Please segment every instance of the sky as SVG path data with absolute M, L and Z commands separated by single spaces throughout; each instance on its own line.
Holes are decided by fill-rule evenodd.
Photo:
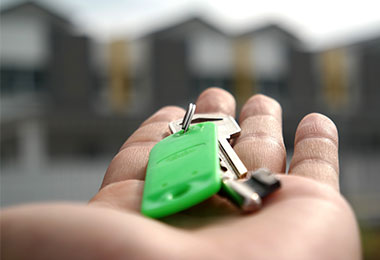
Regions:
M 35 0 L 55 9 L 70 19 L 84 32 L 100 40 L 107 40 L 117 37 L 133 38 L 160 27 L 177 21 L 194 14 L 200 15 L 227 32 L 232 33 L 243 32 L 269 22 L 276 22 L 291 30 L 304 41 L 312 46 L 318 46 L 363 37 L 374 32 L 380 34 L 380 1 L 376 0 L 347 1 L 339 0 L 322 0 L 316 1 L 286 0 L 280 1 L 272 0 L 258 1 L 236 0 L 232 1 L 220 0 L 52 0 Z M 1 0 L 2 7 L 23 0 Z

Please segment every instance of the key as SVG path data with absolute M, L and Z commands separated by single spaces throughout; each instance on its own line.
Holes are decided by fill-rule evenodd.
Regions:
M 240 133 L 241 129 L 233 117 L 229 116 L 222 115 L 216 114 L 195 114 L 190 124 L 195 124 L 203 122 L 212 122 L 216 124 L 218 128 L 219 151 L 219 155 L 221 167 L 224 172 L 224 175 L 227 175 L 231 177 L 235 175 L 237 179 L 245 176 L 247 172 L 246 168 L 238 156 L 233 149 L 228 140 L 237 137 Z M 173 133 L 175 133 L 182 129 L 182 125 L 181 120 L 177 120 L 170 123 L 169 127 Z
M 264 168 L 262 168 L 250 173 L 250 178 L 245 181 L 246 184 L 251 187 L 258 193 L 261 198 L 263 198 L 267 196 L 276 190 L 281 186 L 279 179 L 272 173 L 268 170 Z
M 182 130 L 165 138 L 155 145 L 150 154 L 147 169 L 143 195 L 141 211 L 144 215 L 155 218 L 162 217 L 176 213 L 199 203 L 215 194 L 220 190 L 222 183 L 220 176 L 220 168 L 218 154 L 218 148 L 217 129 L 214 123 L 208 122 L 203 123 L 190 126 L 186 132 Z
M 243 209 L 243 211 L 250 212 L 257 210 L 261 207 L 262 203 L 262 199 L 266 197 L 281 187 L 281 184 L 278 178 L 277 179 L 273 173 L 266 169 L 262 168 L 252 172 L 248 172 L 248 178 L 244 180 L 238 180 L 230 178 L 223 178 L 223 185 L 220 194 L 226 197 L 232 201 L 236 205 Z

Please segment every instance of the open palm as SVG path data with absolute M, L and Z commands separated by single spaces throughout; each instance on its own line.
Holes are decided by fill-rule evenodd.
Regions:
M 294 153 L 289 170 L 289 174 L 285 175 L 286 165 L 286 153 L 282 136 L 281 107 L 277 102 L 263 95 L 256 95 L 249 99 L 242 109 L 240 117 L 241 134 L 234 144 L 234 149 L 249 170 L 265 167 L 278 174 L 282 182 L 282 188 L 264 201 L 264 208 L 253 214 L 243 215 L 225 199 L 216 196 L 188 210 L 160 220 L 149 219 L 139 213 L 146 167 L 151 148 L 159 141 L 170 134 L 168 127 L 169 122 L 183 117 L 184 110 L 176 107 L 165 107 L 144 122 L 141 126 L 124 144 L 109 166 L 100 190 L 88 205 L 56 204 L 34 205 L 7 209 L 2 212 L 2 256 L 11 258 L 82 259 L 360 259 L 360 242 L 355 218 L 349 206 L 339 193 L 338 137 L 336 128 L 332 121 L 320 114 L 310 114 L 301 121 L 296 132 Z M 202 92 L 197 101 L 197 113 L 221 113 L 235 116 L 235 100 L 230 94 L 220 89 L 212 88 Z

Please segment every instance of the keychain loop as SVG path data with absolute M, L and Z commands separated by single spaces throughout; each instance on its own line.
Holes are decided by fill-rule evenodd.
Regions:
M 182 124 L 182 131 L 183 129 L 185 133 L 188 129 L 192 120 L 193 116 L 195 112 L 196 105 L 192 103 L 190 103 L 186 112 L 183 119 Z

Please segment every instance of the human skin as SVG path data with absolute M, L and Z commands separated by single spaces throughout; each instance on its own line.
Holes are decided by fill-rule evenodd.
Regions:
M 299 124 L 295 136 L 295 147 L 288 174 L 284 175 L 286 168 L 286 154 L 282 134 L 282 113 L 280 105 L 274 100 L 262 95 L 255 95 L 248 100 L 242 109 L 239 120 L 242 131 L 234 144 L 234 149 L 249 170 L 265 167 L 278 174 L 282 184 L 282 188 L 267 198 L 262 209 L 252 214 L 242 214 L 226 200 L 216 196 L 188 210 L 160 220 L 144 217 L 139 212 L 147 162 L 151 148 L 159 141 L 170 134 L 168 127 L 169 122 L 183 117 L 184 110 L 177 107 L 164 107 L 145 121 L 123 145 L 109 166 L 100 189 L 87 205 L 67 203 L 34 204 L 3 209 L 1 213 L 1 259 L 361 259 L 361 251 L 358 227 L 352 210 L 339 191 L 338 134 L 334 123 L 325 116 L 315 113 L 305 116 Z M 209 88 L 198 97 L 196 113 L 220 113 L 235 116 L 235 99 L 227 92 L 217 88 Z

